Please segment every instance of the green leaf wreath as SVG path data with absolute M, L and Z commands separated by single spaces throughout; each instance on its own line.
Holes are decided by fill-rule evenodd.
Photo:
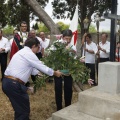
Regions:
M 89 79 L 90 77 L 90 71 L 84 64 L 83 62 L 82 64 L 78 58 L 76 58 L 76 53 L 70 48 L 72 47 L 66 48 L 66 44 L 64 43 L 58 42 L 54 42 L 53 47 L 55 49 L 51 49 L 52 47 L 48 49 L 47 49 L 45 53 L 47 54 L 46 57 L 42 58 L 41 61 L 43 61 L 45 65 L 46 65 L 55 70 L 68 70 L 70 75 L 72 76 L 74 82 L 79 82 L 79 80 L 82 84 L 83 83 Z M 43 75 L 42 77 L 37 77 L 36 84 L 35 82 L 36 88 L 40 88 L 41 86 L 45 85 L 45 80 L 50 77 L 49 76 L 44 74 Z

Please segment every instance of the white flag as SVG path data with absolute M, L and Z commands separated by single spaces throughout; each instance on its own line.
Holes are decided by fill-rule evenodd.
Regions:
M 73 18 L 70 25 L 69 29 L 72 30 L 73 34 L 73 36 L 71 42 L 72 45 L 76 46 L 77 40 L 77 36 L 78 30 L 77 32 L 78 22 L 78 5 L 76 5 L 76 9 L 74 14 L 73 17 Z

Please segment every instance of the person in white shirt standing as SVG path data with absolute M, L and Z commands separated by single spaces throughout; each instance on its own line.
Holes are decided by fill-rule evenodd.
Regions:
M 55 76 L 59 77 L 63 74 L 61 72 L 57 71 L 55 71 L 52 69 L 43 64 L 37 57 L 35 54 L 38 52 L 40 45 L 40 43 L 38 39 L 36 38 L 28 38 L 25 42 L 25 47 L 17 52 L 12 58 L 5 72 L 2 84 L 2 89 L 5 94 L 6 94 L 10 101 L 15 112 L 14 117 L 15 120 L 29 120 L 30 108 L 29 97 L 27 93 L 27 88 L 25 85 L 29 80 L 30 75 L 37 75 L 39 72 L 40 71 L 50 76 L 56 75 Z
M 45 33 L 44 32 L 40 32 L 40 34 L 39 34 L 42 41 L 41 42 L 41 43 L 43 47 L 41 50 L 42 54 L 43 58 L 44 56 L 44 50 L 49 47 L 50 41 L 50 39 L 48 39 L 45 37 Z
M 98 74 L 98 66 L 99 62 L 104 62 L 109 61 L 110 47 L 110 43 L 108 40 L 107 42 L 108 34 L 104 32 L 101 34 L 101 42 L 99 42 L 97 56 L 98 54 L 97 64 L 96 68 L 97 66 L 96 70 L 97 68 L 97 76 Z
M 97 53 L 99 56 L 99 62 L 104 62 L 109 61 L 110 47 L 110 43 L 111 42 L 107 41 L 108 36 L 107 33 L 102 33 L 101 36 L 101 42 L 99 42 L 98 48 L 98 52 Z
M 91 70 L 90 74 L 90 78 L 95 81 L 93 81 L 94 84 L 92 85 L 96 85 L 95 78 L 95 55 L 97 52 L 97 46 L 92 40 L 91 34 L 87 33 L 86 32 L 83 36 L 82 41 L 82 45 L 84 45 L 85 57 L 85 65 Z
M 10 44 L 7 38 L 3 37 L 3 33 L 1 29 L 0 31 L 0 57 L 1 71 L 2 76 L 1 81 L 3 79 L 5 70 L 7 66 L 7 56 L 8 52 L 10 49 Z
M 36 32 L 33 28 L 32 30 L 30 30 L 28 37 L 30 36 L 36 38 L 40 41 L 40 48 L 38 52 L 37 54 L 36 52 L 36 56 L 40 59 L 42 58 L 42 48 L 43 50 L 42 39 L 41 38 L 36 36 Z

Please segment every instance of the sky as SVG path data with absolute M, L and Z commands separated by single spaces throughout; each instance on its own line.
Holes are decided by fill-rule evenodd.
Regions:
M 66 24 L 70 24 L 71 21 L 68 19 L 64 19 L 60 20 L 56 19 L 53 19 L 52 12 L 53 9 L 52 8 L 51 2 L 54 0 L 49 0 L 49 2 L 45 8 L 45 10 L 48 14 L 53 20 L 55 23 L 61 21 L 65 23 Z M 100 22 L 100 26 L 99 30 L 102 31 L 110 31 L 110 28 L 111 20 L 107 19 L 104 21 Z M 120 0 L 118 0 L 117 13 L 117 15 L 120 15 Z M 96 25 L 93 21 L 92 23 L 96 28 Z M 118 25 L 117 28 L 118 30 Z

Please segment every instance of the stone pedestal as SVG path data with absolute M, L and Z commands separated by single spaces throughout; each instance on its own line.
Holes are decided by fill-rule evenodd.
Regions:
M 104 63 L 100 63 L 99 66 L 99 71 L 98 75 L 99 73 L 98 80 L 98 90 L 101 91 L 113 94 L 117 94 L 120 93 L 120 62 L 106 62 Z

